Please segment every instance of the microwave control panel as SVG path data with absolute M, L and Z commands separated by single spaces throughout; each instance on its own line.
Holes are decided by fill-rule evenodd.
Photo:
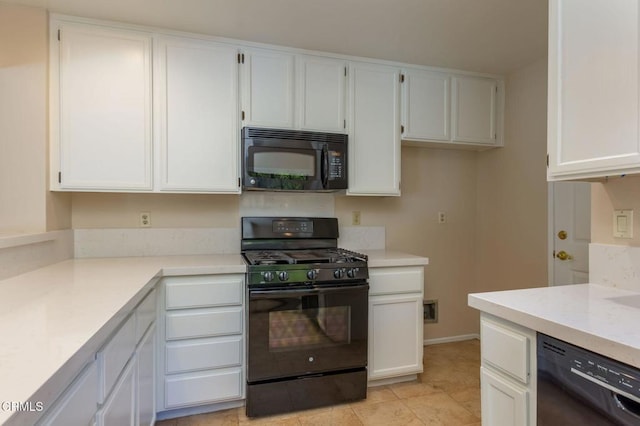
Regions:
M 329 170 L 328 174 L 329 180 L 342 179 L 346 176 L 344 176 L 345 171 L 344 164 L 344 153 L 337 151 L 330 151 L 329 156 Z

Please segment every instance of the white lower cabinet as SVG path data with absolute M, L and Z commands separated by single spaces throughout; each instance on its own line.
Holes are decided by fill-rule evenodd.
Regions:
M 398 378 L 417 374 L 423 371 L 423 328 L 422 309 L 424 268 L 420 266 L 402 267 L 370 268 L 369 325 L 369 350 L 368 373 L 369 381 Z
M 62 426 L 94 424 L 98 426 L 153 425 L 155 421 L 155 330 L 156 293 L 153 288 L 133 310 L 118 325 L 96 354 L 92 356 L 92 360 L 77 376 L 70 385 L 60 394 L 52 405 L 38 421 L 37 425 L 58 425 Z
M 159 318 L 161 340 L 158 347 L 158 389 L 157 412 L 241 400 L 244 396 L 244 334 L 244 274 L 223 274 L 218 275 L 183 276 L 169 277 L 162 279 Z
M 483 424 L 499 426 L 528 425 L 528 413 L 529 391 L 523 386 L 506 379 L 484 367 L 481 367 L 482 417 Z
M 66 391 L 58 401 L 37 424 L 51 426 L 65 426 L 77 424 L 85 425 L 90 423 L 93 419 L 96 413 L 98 405 L 98 385 L 99 379 L 97 363 L 94 361 L 89 364 Z
M 536 425 L 536 335 L 533 331 L 501 319 L 482 313 L 481 320 L 481 377 L 482 423 L 494 426 L 515 426 Z

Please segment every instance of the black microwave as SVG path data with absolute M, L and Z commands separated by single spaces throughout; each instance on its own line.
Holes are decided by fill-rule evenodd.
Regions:
M 242 187 L 246 190 L 299 191 L 323 191 L 327 192 L 347 189 L 347 135 L 342 134 L 274 129 L 243 127 L 242 132 Z

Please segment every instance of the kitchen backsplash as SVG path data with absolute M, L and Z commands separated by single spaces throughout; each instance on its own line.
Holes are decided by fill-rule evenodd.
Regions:
M 589 247 L 589 266 L 590 282 L 596 284 L 631 290 L 640 291 L 640 247 L 600 244 L 592 243 Z
M 240 253 L 240 228 L 168 228 L 164 229 L 156 228 L 147 229 L 129 228 L 119 229 L 78 229 L 74 231 L 75 258 L 102 257 L 140 256 L 220 254 Z M 351 227 L 340 227 L 340 237 L 338 245 L 344 248 L 355 250 L 362 249 L 385 249 L 385 227 L 357 226 Z

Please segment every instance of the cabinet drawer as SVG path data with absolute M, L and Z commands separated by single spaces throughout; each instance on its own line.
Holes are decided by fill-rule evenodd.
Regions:
M 486 319 L 482 319 L 481 326 L 481 350 L 482 360 L 492 365 L 492 366 L 525 384 L 529 382 L 530 362 L 529 355 L 530 339 L 525 335 L 505 325 L 490 321 Z
M 169 377 L 165 379 L 165 408 L 169 409 L 192 405 L 199 405 L 228 400 L 241 399 L 242 395 L 243 383 L 241 369 L 238 368 L 229 370 L 199 373 Z
M 109 394 L 121 372 L 134 352 L 136 344 L 135 325 L 135 315 L 131 315 L 124 323 L 121 327 L 97 355 L 98 362 L 100 367 L 101 375 L 100 403 L 103 403 L 105 399 Z
M 202 337 L 209 337 L 234 334 L 241 334 L 242 330 L 242 307 L 228 307 L 230 308 L 206 309 L 170 312 L 166 313 L 166 339 L 171 340 Z
M 213 275 L 209 276 L 179 277 L 171 277 L 165 279 L 166 289 L 166 310 L 175 309 L 197 307 L 210 307 L 219 306 L 238 305 L 242 304 L 242 300 L 244 288 L 243 281 L 243 275 L 221 275 L 217 276 Z
M 399 267 L 377 268 L 371 268 L 369 281 L 370 285 L 370 295 L 408 293 L 423 292 L 423 279 L 424 269 L 421 265 L 417 267 Z
M 98 367 L 96 362 L 92 362 L 79 376 L 63 394 L 61 398 L 56 402 L 54 408 L 48 412 L 37 424 L 49 426 L 65 426 L 73 424 L 81 424 L 85 425 L 90 423 L 96 413 L 98 404 L 98 391 L 99 387 L 98 382 Z
M 166 373 L 170 374 L 190 371 L 237 366 L 240 366 L 242 362 L 242 338 L 238 336 L 208 340 L 204 340 L 185 342 L 171 342 L 167 344 L 166 351 Z
M 136 309 L 136 342 L 140 341 L 151 324 L 155 320 L 156 314 L 156 290 L 152 289 L 142 302 L 138 306 Z

